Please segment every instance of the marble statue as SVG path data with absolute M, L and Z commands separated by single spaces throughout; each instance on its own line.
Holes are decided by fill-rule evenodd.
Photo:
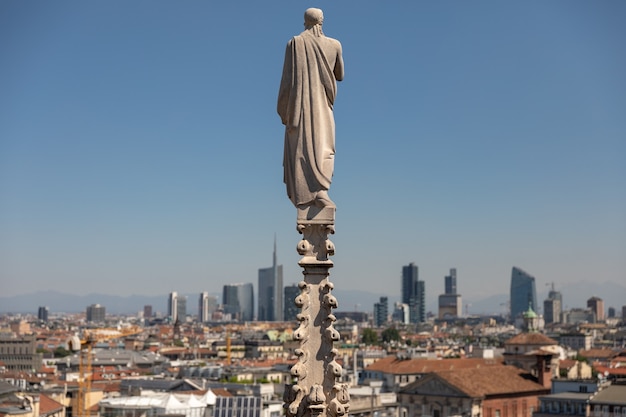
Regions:
M 336 82 L 344 78 L 344 70 L 341 45 L 339 41 L 325 36 L 322 31 L 323 17 L 322 9 L 310 8 L 305 11 L 304 20 L 305 31 L 288 41 L 279 93 L 277 109 L 285 128 L 284 161 L 284 180 L 289 198 L 297 208 L 316 207 L 336 207 L 328 195 L 334 168 L 335 142 L 335 130 L 333 109 L 337 88 Z

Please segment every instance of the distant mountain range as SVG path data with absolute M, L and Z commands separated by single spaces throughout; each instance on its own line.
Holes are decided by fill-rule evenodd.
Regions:
M 51 313 L 73 313 L 84 312 L 90 304 L 100 304 L 106 307 L 107 314 L 135 314 L 143 310 L 144 305 L 151 305 L 154 312 L 167 313 L 167 294 L 155 296 L 134 295 L 122 296 L 102 294 L 75 295 L 54 291 L 37 291 L 31 293 L 8 297 L 0 296 L 0 313 L 36 314 L 39 306 L 47 306 Z M 594 295 L 604 299 L 605 308 L 614 307 L 620 316 L 622 306 L 626 304 L 626 285 L 608 281 L 603 283 L 580 282 L 557 288 L 563 295 L 564 308 L 586 307 L 586 300 Z M 332 291 L 340 302 L 337 311 L 373 311 L 373 306 L 382 295 L 360 290 L 336 289 Z M 470 314 L 497 314 L 506 312 L 506 304 L 509 298 L 509 294 L 498 294 L 482 297 L 463 297 L 464 314 L 467 310 Z M 188 296 L 187 307 L 188 314 L 196 315 L 199 294 L 182 294 Z M 427 300 L 426 311 L 437 312 L 437 294 L 432 296 L 427 287 Z M 538 288 L 537 294 L 540 311 L 549 289 Z M 400 296 L 388 296 L 389 310 L 393 310 L 393 304 L 400 300 Z M 220 294 L 214 294 L 220 300 Z

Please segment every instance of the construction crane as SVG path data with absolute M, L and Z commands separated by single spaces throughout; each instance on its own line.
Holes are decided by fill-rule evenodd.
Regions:
M 105 328 L 83 329 L 83 333 L 82 338 L 75 337 L 70 342 L 70 348 L 75 351 L 79 351 L 79 387 L 76 404 L 76 408 L 77 412 L 73 412 L 73 416 L 84 417 L 88 416 L 87 395 L 91 391 L 92 369 L 92 350 L 95 345 L 101 342 L 125 337 L 140 333 L 142 328 L 135 326 L 120 328 Z

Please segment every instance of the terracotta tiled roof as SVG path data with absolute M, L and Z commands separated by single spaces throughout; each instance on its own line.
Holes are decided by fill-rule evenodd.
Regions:
M 462 391 L 473 397 L 480 397 L 492 395 L 513 394 L 528 393 L 540 391 L 549 392 L 549 388 L 546 388 L 534 381 L 526 378 L 523 370 L 512 366 L 496 366 L 476 369 L 463 369 L 452 371 L 448 371 L 436 372 L 436 375 Z
M 62 404 L 43 394 L 41 394 L 40 397 L 39 413 L 41 417 L 61 411 L 64 407 Z
M 600 358 L 609 359 L 614 357 L 618 355 L 617 351 L 610 349 L 605 349 L 595 348 L 593 349 L 585 350 L 581 350 L 579 353 L 581 356 L 589 358 Z
M 521 333 L 509 339 L 505 343 L 505 345 L 558 345 L 557 341 L 551 338 L 540 333 Z
M 615 376 L 626 377 L 626 368 L 622 367 L 615 368 L 613 367 L 609 367 L 597 364 L 594 364 L 593 367 L 599 374 L 602 374 Z
M 492 359 L 473 358 L 457 359 L 444 359 L 440 360 L 432 359 L 399 359 L 395 356 L 388 356 L 377 361 L 366 368 L 367 371 L 376 371 L 391 374 L 425 374 L 440 371 L 455 370 L 471 368 L 472 369 L 502 365 L 502 362 Z
M 575 360 L 567 359 L 563 359 L 559 361 L 559 368 L 564 369 L 570 369 L 577 364 L 577 361 Z
M 221 397 L 232 397 L 232 395 L 228 390 L 221 388 L 211 388 L 211 390 L 216 396 Z

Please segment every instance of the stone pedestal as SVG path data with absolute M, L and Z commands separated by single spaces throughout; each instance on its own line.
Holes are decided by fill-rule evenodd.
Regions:
M 295 299 L 295 303 L 301 310 L 297 317 L 299 326 L 294 333 L 294 339 L 300 342 L 299 348 L 294 351 L 299 359 L 290 371 L 296 382 L 285 388 L 285 408 L 288 416 L 327 416 L 331 417 L 347 415 L 349 407 L 348 385 L 337 383 L 337 379 L 342 373 L 342 368 L 336 361 L 337 352 L 333 343 L 339 341 L 339 332 L 333 327 L 336 317 L 331 313 L 338 305 L 336 298 L 332 294 L 333 285 L 328 279 L 333 263 L 328 257 L 334 254 L 334 246 L 327 236 L 334 233 L 334 221 L 335 209 L 327 207 L 321 208 L 312 206 L 305 209 L 298 209 L 297 229 L 303 236 L 297 247 L 298 252 L 302 257 L 298 264 L 303 268 L 304 279 L 299 283 L 300 295 Z

